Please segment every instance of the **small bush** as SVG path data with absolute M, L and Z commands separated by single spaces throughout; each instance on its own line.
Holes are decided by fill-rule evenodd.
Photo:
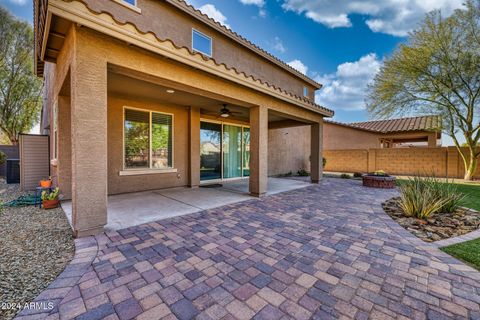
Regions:
M 7 158 L 5 153 L 1 151 L 0 152 L 0 165 L 3 165 L 5 163 L 6 159 Z
M 373 175 L 378 176 L 389 176 L 385 171 L 381 170 L 377 170 L 375 171 L 374 171 Z
M 324 156 L 322 159 L 323 167 L 325 167 L 327 162 L 326 158 Z
M 288 177 L 292 176 L 292 171 L 290 171 L 289 172 L 282 174 L 280 174 L 276 177 Z
M 297 172 L 298 175 L 301 176 L 309 176 L 309 172 L 304 169 L 299 169 Z
M 348 174 L 343 173 L 340 177 L 343 179 L 349 179 L 352 177 Z
M 415 177 L 410 179 L 400 186 L 401 199 L 399 204 L 406 216 L 412 216 L 421 219 L 427 219 L 433 214 L 439 212 L 454 212 L 458 207 L 460 202 L 464 196 L 459 193 L 455 185 L 447 180 L 443 182 L 434 177 L 421 178 L 419 177 Z
M 353 173 L 353 177 L 357 178 L 362 177 L 362 173 L 358 172 L 354 172 L 356 173 Z

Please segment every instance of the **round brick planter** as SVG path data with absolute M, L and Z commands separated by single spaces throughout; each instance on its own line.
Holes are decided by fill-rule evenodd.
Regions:
M 395 188 L 396 185 L 395 180 L 396 182 L 396 178 L 393 176 L 383 176 L 371 175 L 367 174 L 362 176 L 363 184 L 363 186 L 376 188 L 391 189 Z

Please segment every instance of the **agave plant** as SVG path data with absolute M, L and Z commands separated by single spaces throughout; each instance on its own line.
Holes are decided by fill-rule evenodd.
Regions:
M 457 189 L 453 182 L 446 180 L 444 182 L 434 176 L 423 178 L 415 177 L 408 180 L 407 182 L 400 186 L 400 206 L 406 215 L 415 217 L 421 219 L 427 219 L 433 214 L 439 212 L 454 212 L 458 207 L 460 202 L 464 196 Z

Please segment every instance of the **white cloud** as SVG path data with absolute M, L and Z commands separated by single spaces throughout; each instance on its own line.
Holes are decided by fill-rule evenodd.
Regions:
M 10 2 L 16 5 L 18 5 L 22 6 L 26 4 L 27 2 L 27 0 L 10 0 Z
M 382 65 L 382 61 L 378 59 L 377 54 L 372 53 L 363 56 L 358 60 L 354 62 L 346 62 L 338 65 L 335 73 L 327 74 L 315 77 L 315 80 L 324 86 L 317 92 L 315 99 L 318 104 L 335 109 L 356 110 L 365 109 L 365 104 L 364 102 L 367 85 L 371 82 Z
M 308 70 L 308 67 L 301 62 L 300 60 L 296 59 L 287 63 L 288 65 L 302 73 L 306 75 Z
M 282 8 L 285 10 L 293 11 L 299 14 L 303 14 L 307 17 L 330 28 L 345 27 L 349 27 L 353 25 L 348 15 L 355 14 L 360 14 L 368 16 L 365 22 L 372 31 L 384 33 L 397 36 L 406 36 L 408 32 L 414 29 L 427 12 L 438 9 L 442 10 L 443 15 L 447 16 L 451 14 L 453 10 L 461 7 L 464 0 L 384 0 L 380 1 L 376 0 L 353 0 L 349 1 L 339 0 L 283 0 Z
M 287 50 L 282 41 L 278 36 L 276 36 L 271 44 L 271 46 L 274 50 L 279 52 L 281 53 L 285 53 L 286 51 Z
M 267 13 L 268 12 L 264 9 L 265 1 L 266 0 L 240 0 L 241 3 L 245 5 L 254 5 L 258 7 L 259 9 L 259 11 L 258 16 L 263 18 L 266 17 Z
M 227 19 L 227 17 L 222 14 L 222 12 L 217 9 L 214 5 L 210 4 L 206 4 L 198 8 L 201 12 L 205 14 L 211 18 L 225 26 L 225 27 L 230 28 L 230 26 L 226 23 Z
M 265 1 L 263 0 L 240 0 L 241 3 L 247 5 L 255 5 L 259 7 L 263 7 L 265 3 Z

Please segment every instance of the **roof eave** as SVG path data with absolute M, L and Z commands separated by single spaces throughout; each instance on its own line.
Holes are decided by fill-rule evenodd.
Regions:
M 206 24 L 226 36 L 263 57 L 268 60 L 306 82 L 313 86 L 316 90 L 320 89 L 323 85 L 310 78 L 269 53 L 235 32 L 227 28 L 223 25 L 211 18 L 183 0 L 166 0 L 164 1 L 174 6 L 184 12 Z

